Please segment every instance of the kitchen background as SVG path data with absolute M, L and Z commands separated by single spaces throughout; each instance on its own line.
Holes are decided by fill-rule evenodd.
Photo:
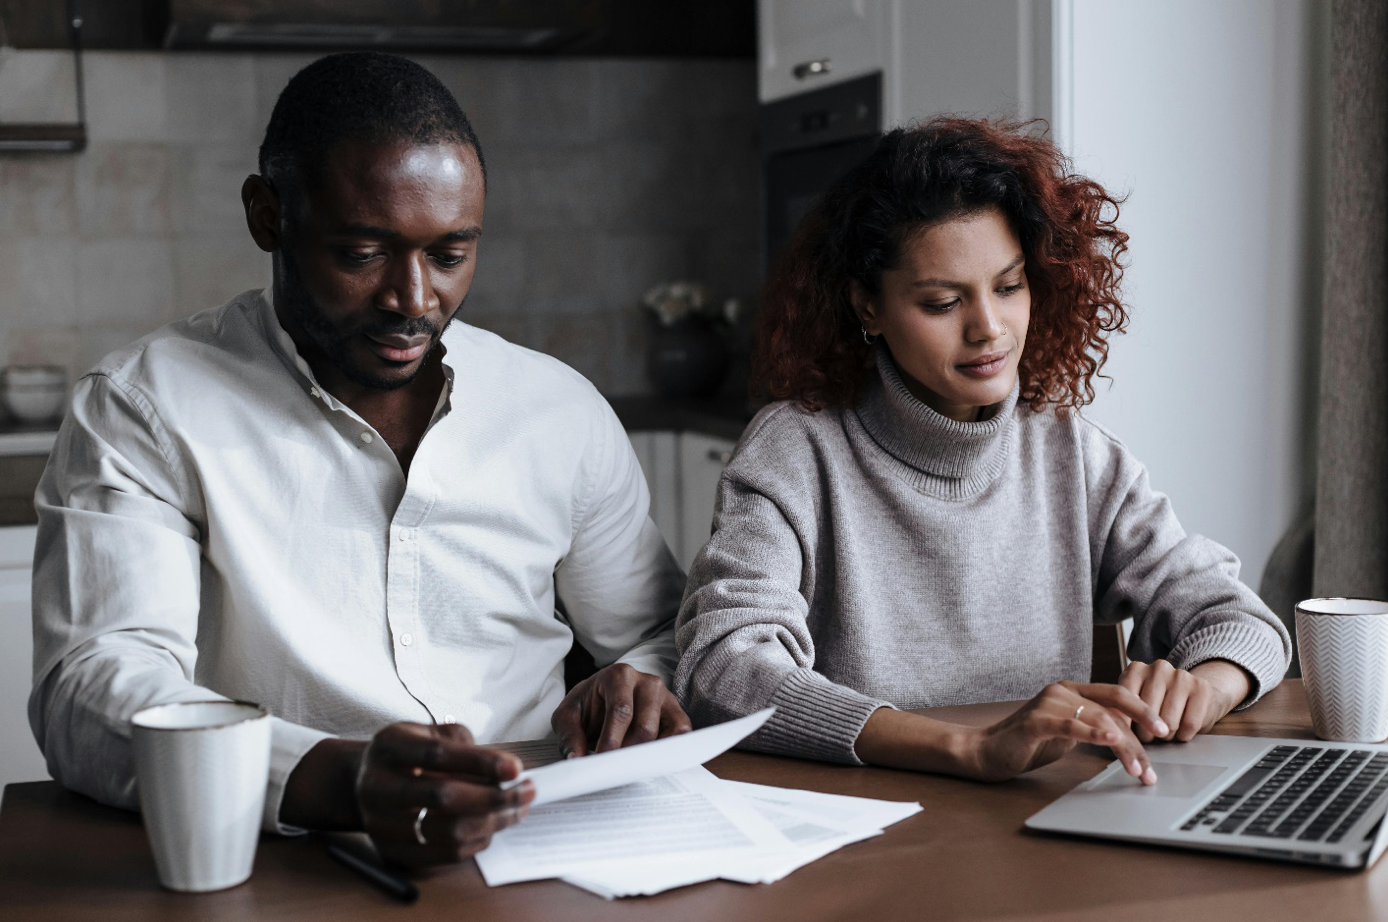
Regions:
M 649 393 L 643 372 L 644 322 L 639 296 L 656 281 L 703 279 L 717 293 L 746 300 L 758 282 L 759 183 L 755 63 L 750 59 L 677 59 L 509 58 L 456 56 L 417 56 L 452 89 L 474 124 L 488 161 L 489 185 L 477 276 L 465 307 L 465 320 L 566 361 L 608 394 Z M 150 52 L 92 52 L 85 56 L 89 147 L 78 155 L 0 156 L 0 352 L 9 364 L 60 364 L 78 374 L 112 350 L 166 322 L 224 302 L 240 291 L 268 284 L 269 262 L 247 235 L 238 191 L 245 176 L 256 171 L 256 152 L 275 99 L 289 78 L 317 54 Z M 71 55 L 12 51 L 0 58 L 0 123 L 72 119 Z
M 717 475 L 744 421 L 745 369 L 730 374 L 719 405 L 659 399 L 643 371 L 650 330 L 639 296 L 653 283 L 691 278 L 754 307 L 774 170 L 763 113 L 879 73 L 881 128 L 943 111 L 1043 118 L 1080 169 L 1128 196 L 1121 223 L 1131 233 L 1127 290 L 1135 315 L 1131 334 L 1117 341 L 1090 415 L 1113 429 L 1145 463 L 1189 531 L 1211 535 L 1241 556 L 1245 581 L 1274 595 L 1309 572 L 1308 513 L 1316 494 L 1317 418 L 1332 10 L 1356 6 L 1341 0 L 1169 0 L 1160 4 L 1119 4 L 1096 0 L 730 0 L 662 5 L 610 0 L 612 15 L 631 17 L 624 45 L 554 54 L 418 56 L 455 91 L 477 127 L 491 169 L 485 235 L 465 319 L 569 362 L 613 398 L 651 481 L 655 520 L 685 562 L 706 534 Z M 0 155 L 0 362 L 59 364 L 74 376 L 107 352 L 154 328 L 268 282 L 268 262 L 245 234 L 238 193 L 279 88 L 314 53 L 145 49 L 86 54 L 87 149 L 77 154 Z M 0 123 L 73 120 L 72 61 L 54 47 L 0 51 Z M 15 652 L 27 622 L 25 538 L 0 527 L 0 548 L 14 577 L 1 585 L 0 740 L 23 742 L 28 653 Z M 700 49 L 669 41 L 671 19 L 693 8 L 718 11 L 717 39 Z M 20 8 L 57 0 L 0 0 L 0 17 Z M 663 45 L 630 38 L 644 29 L 666 35 Z M 33 752 L 21 771 L 43 773 Z M 42 465 L 34 455 L 0 463 Z

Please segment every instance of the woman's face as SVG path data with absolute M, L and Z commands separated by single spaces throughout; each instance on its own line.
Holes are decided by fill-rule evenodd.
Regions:
M 982 408 L 1005 400 L 1013 385 L 1028 328 L 1031 300 L 1021 244 L 1000 212 L 991 209 L 926 227 L 905 242 L 897 268 L 883 272 L 880 295 L 870 296 L 855 282 L 852 287 L 852 301 L 866 332 L 884 338 L 908 388 L 919 399 L 944 416 L 960 421 L 978 420 Z

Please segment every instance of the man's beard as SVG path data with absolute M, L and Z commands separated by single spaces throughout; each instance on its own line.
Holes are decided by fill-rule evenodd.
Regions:
M 282 275 L 279 294 L 288 318 L 305 334 L 328 361 L 352 383 L 377 390 L 393 390 L 411 383 L 425 366 L 429 358 L 438 346 L 442 335 L 462 308 L 462 301 L 441 329 L 426 318 L 406 318 L 384 312 L 379 320 L 349 329 L 341 328 L 327 319 L 306 288 L 294 259 L 285 247 L 281 252 Z M 408 375 L 385 377 L 373 373 L 359 364 L 352 355 L 351 344 L 362 336 L 394 334 L 408 336 L 431 335 L 430 347 Z

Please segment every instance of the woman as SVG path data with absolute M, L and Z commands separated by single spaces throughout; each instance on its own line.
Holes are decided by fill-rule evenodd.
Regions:
M 943 119 L 887 134 L 867 160 L 836 183 L 804 220 L 769 285 L 756 359 L 756 378 L 775 400 L 753 420 L 721 482 L 714 534 L 694 563 L 678 623 L 678 691 L 695 724 L 721 721 L 773 704 L 778 712 L 748 744 L 768 752 L 1002 780 L 1052 761 L 1083 741 L 1106 746 L 1146 785 L 1157 780 L 1142 744 L 1156 738 L 1185 741 L 1277 684 L 1289 663 L 1290 639 L 1279 621 L 1237 577 L 1238 562 L 1230 551 L 1181 529 L 1165 497 L 1150 488 L 1145 470 L 1113 435 L 1078 414 L 1107 355 L 1107 338 L 1127 322 L 1118 294 L 1127 235 L 1115 227 L 1118 203 L 1094 182 L 1068 173 L 1068 163 L 1050 141 L 1020 125 Z M 1117 685 L 1088 684 L 1093 626 L 1132 617 L 1131 664 Z M 1028 698 L 1015 715 L 975 730 L 895 709 Z

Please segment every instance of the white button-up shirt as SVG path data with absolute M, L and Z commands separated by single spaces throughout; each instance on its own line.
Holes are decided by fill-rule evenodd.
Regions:
M 128 717 L 149 704 L 223 696 L 262 703 L 275 715 L 265 826 L 275 828 L 285 779 L 305 752 L 328 734 L 364 738 L 395 720 L 461 722 L 482 742 L 544 737 L 564 691 L 563 660 L 576 637 L 602 667 L 618 660 L 668 680 L 673 664 L 672 624 L 683 579 L 648 515 L 649 494 L 630 444 L 612 410 L 589 383 L 562 363 L 458 322 L 445 334 L 447 385 L 406 477 L 387 443 L 363 419 L 318 385 L 262 293 L 248 292 L 228 304 L 173 324 L 110 356 L 80 381 L 37 494 L 39 521 L 34 578 L 35 677 L 29 717 L 54 779 L 105 802 L 136 806 Z

